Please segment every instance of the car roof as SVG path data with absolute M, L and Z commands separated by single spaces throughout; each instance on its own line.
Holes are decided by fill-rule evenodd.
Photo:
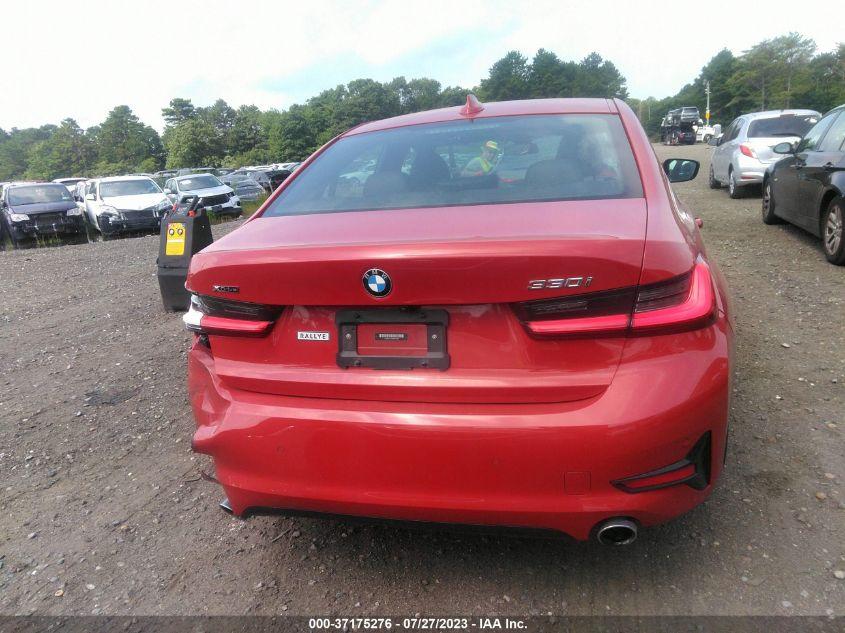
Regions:
M 47 185 L 54 185 L 52 186 L 60 185 L 61 187 L 61 183 L 54 182 L 36 181 L 12 181 L 14 182 L 5 183 L 3 188 L 12 188 L 24 186 Z
M 387 129 L 429 123 L 488 118 L 503 116 L 551 114 L 597 113 L 601 114 L 618 113 L 616 106 L 612 100 L 603 98 L 574 98 L 572 99 L 540 99 L 481 103 L 484 109 L 472 116 L 465 116 L 460 113 L 465 106 L 456 106 L 403 115 L 363 124 L 347 132 L 342 136 L 347 136 Z
M 93 179 L 100 183 L 107 182 L 123 181 L 136 180 L 140 181 L 143 180 L 152 180 L 152 178 L 145 176 L 115 176 Z
M 182 181 L 182 180 L 194 178 L 198 176 L 212 176 L 216 177 L 214 174 L 206 172 L 199 173 L 186 174 L 179 176 L 174 176 L 171 178 L 177 181 Z
M 798 116 L 805 115 L 809 115 L 822 116 L 819 112 L 807 109 L 784 109 L 782 110 L 773 110 L 750 113 L 742 115 L 743 118 L 747 118 L 753 120 L 767 118 L 775 118 L 782 115 L 794 115 Z

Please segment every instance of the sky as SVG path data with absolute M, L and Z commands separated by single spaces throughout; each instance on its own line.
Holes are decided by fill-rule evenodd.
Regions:
M 787 0 L 632 1 L 502 0 L 372 0 L 289 2 L 251 0 L 247 2 L 170 0 L 133 3 L 94 0 L 72 3 L 44 0 L 5 0 L 1 14 L 3 51 L 0 55 L 0 128 L 29 127 L 73 117 L 83 128 L 95 125 L 116 105 L 129 105 L 142 121 L 162 130 L 161 110 L 174 97 L 191 98 L 195 105 L 207 105 L 221 97 L 234 107 L 245 104 L 282 109 L 332 87 L 363 76 L 386 82 L 396 76 L 435 78 L 444 85 L 474 86 L 508 50 L 518 50 L 530 58 L 541 47 L 552 51 L 564 60 L 580 60 L 594 50 L 617 66 L 626 78 L 631 97 L 670 96 L 697 76 L 702 66 L 723 47 L 738 54 L 761 40 L 794 31 L 814 39 L 822 52 L 845 40 L 845 1 L 803 5 Z

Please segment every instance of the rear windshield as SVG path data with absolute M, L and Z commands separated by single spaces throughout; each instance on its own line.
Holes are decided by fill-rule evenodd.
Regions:
M 752 138 L 781 137 L 803 137 L 808 130 L 820 119 L 817 115 L 782 115 L 777 117 L 753 120 L 749 125 L 747 137 Z
M 573 114 L 490 118 L 419 125 L 349 136 L 329 147 L 276 198 L 263 216 L 276 216 L 381 209 L 390 209 L 563 200 L 629 198 L 643 197 L 642 187 L 631 149 L 618 115 Z
M 41 185 L 14 187 L 9 189 L 8 197 L 8 201 L 11 206 L 56 202 L 72 202 L 72 197 L 68 189 L 64 185 L 56 184 L 50 185 Z
M 189 191 L 217 187 L 223 185 L 215 176 L 208 174 L 203 174 L 199 175 L 178 179 L 180 189 L 184 191 Z
M 161 193 L 161 189 L 154 181 L 147 179 L 140 179 L 136 180 L 131 180 L 102 182 L 100 185 L 100 198 L 123 196 L 127 196 L 148 194 Z

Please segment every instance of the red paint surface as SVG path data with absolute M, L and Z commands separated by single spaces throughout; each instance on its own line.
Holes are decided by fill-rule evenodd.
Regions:
M 197 423 L 193 448 L 214 457 L 217 476 L 237 515 L 260 506 L 388 518 L 551 528 L 585 539 L 600 520 L 628 516 L 647 526 L 671 519 L 705 500 L 721 472 L 726 433 L 733 339 L 728 297 L 721 274 L 708 259 L 692 214 L 677 202 L 637 118 L 623 102 L 597 99 L 485 104 L 477 118 L 528 113 L 602 112 L 621 117 L 636 157 L 645 195 L 644 199 L 554 202 L 256 218 L 194 257 L 187 285 L 191 291 L 214 296 L 213 284 L 240 286 L 239 300 L 287 306 L 266 337 L 209 336 L 210 349 L 196 342 L 189 355 L 189 392 Z M 381 370 L 337 367 L 337 308 L 374 309 L 391 306 L 440 308 L 448 311 L 449 370 Z M 676 330 L 658 329 L 668 315 L 628 315 L 618 334 L 572 338 L 536 335 L 514 313 L 513 303 L 653 284 L 693 271 L 697 261 L 706 263 L 707 279 L 695 272 L 688 302 L 674 312 L 684 326 Z M 711 485 L 701 491 L 682 485 L 631 495 L 610 483 L 680 461 L 707 430 L 712 433 Z M 459 118 L 458 107 L 363 125 L 350 133 Z M 386 298 L 368 296 L 360 278 L 372 266 L 388 271 L 395 287 Z M 590 288 L 528 290 L 528 280 L 592 275 Z M 330 341 L 297 341 L 298 331 L 331 332 Z M 633 316 L 646 330 L 634 336 L 627 322 Z M 699 310 L 708 298 L 717 309 L 705 315 Z M 364 341 L 365 349 L 380 353 L 380 345 Z M 405 344 L 421 346 L 415 335 Z

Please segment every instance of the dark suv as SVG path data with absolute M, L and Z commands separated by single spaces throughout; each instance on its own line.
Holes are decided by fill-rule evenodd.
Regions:
M 40 236 L 63 236 L 88 239 L 82 213 L 69 190 L 64 185 L 55 183 L 20 183 L 4 187 L 0 204 L 0 216 L 3 231 L 9 236 L 15 248 Z

